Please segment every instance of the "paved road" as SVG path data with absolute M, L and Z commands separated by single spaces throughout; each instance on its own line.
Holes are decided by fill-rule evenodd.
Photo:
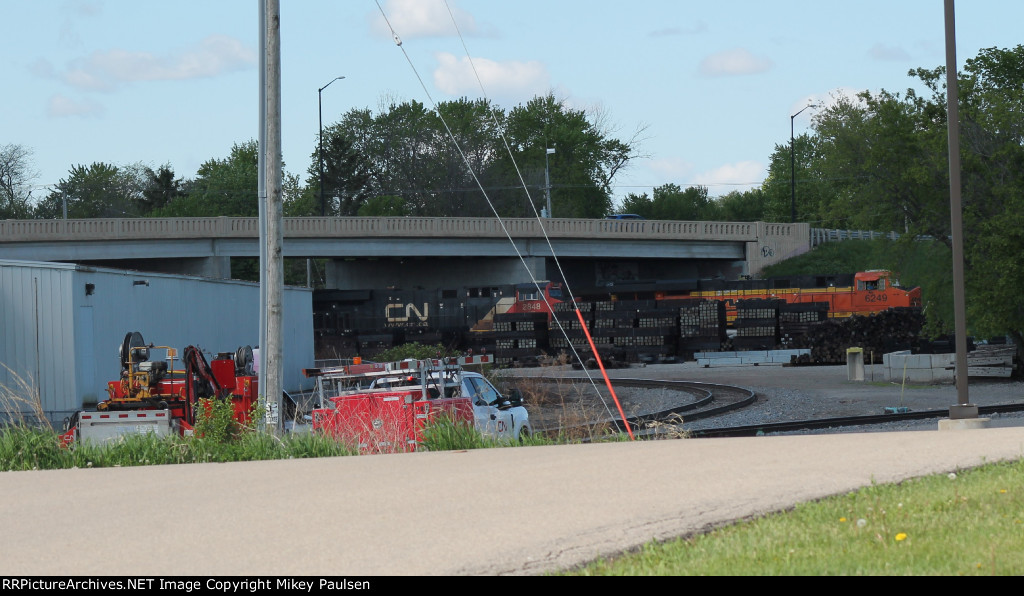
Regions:
M 0 477 L 0 525 L 6 533 L 0 549 L 0 575 L 272 576 L 527 575 L 565 568 L 650 541 L 701 531 L 740 518 L 786 509 L 796 503 L 846 492 L 863 486 L 1024 457 L 1024 426 L 957 430 L 658 441 L 243 463 L 3 473 Z

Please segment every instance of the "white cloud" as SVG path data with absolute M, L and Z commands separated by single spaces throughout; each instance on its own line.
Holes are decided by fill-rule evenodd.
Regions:
M 427 37 L 452 36 L 457 34 L 452 20 L 453 16 L 462 34 L 472 36 L 478 34 L 479 29 L 473 16 L 455 6 L 453 2 L 446 3 L 441 0 L 387 0 L 383 7 L 387 22 L 376 12 L 372 22 L 373 32 L 390 38 L 392 34 L 388 26 L 388 22 L 401 39 L 409 39 Z
M 51 97 L 46 107 L 47 116 L 54 117 L 83 116 L 84 117 L 101 116 L 105 110 L 103 106 L 93 101 L 77 101 L 59 94 Z
M 681 158 L 669 157 L 671 158 L 659 158 L 651 160 L 647 167 L 652 171 L 658 175 L 659 179 L 680 179 L 690 174 L 693 170 L 693 164 Z
M 905 61 L 911 58 L 908 52 L 901 47 L 893 46 L 887 46 L 881 43 L 877 43 L 868 50 L 868 56 L 875 60 L 888 61 Z
M 772 61 L 766 58 L 761 58 L 754 55 L 744 48 L 737 48 L 710 55 L 702 60 L 699 66 L 699 70 L 702 75 L 714 77 L 721 76 L 731 76 L 757 74 L 769 70 L 773 65 Z
M 437 88 L 447 94 L 477 96 L 480 92 L 480 87 L 474 74 L 474 65 L 488 97 L 517 98 L 525 97 L 529 98 L 546 92 L 549 87 L 549 75 L 544 65 L 538 61 L 520 62 L 516 61 L 498 62 L 483 58 L 474 58 L 471 63 L 468 57 L 458 58 L 448 53 L 437 53 L 438 67 L 434 72 L 434 83 Z
M 62 75 L 66 83 L 78 88 L 100 91 L 110 90 L 122 84 L 139 81 L 179 80 L 210 77 L 247 68 L 257 63 L 257 52 L 236 39 L 221 35 L 211 35 L 197 45 L 175 54 L 159 57 L 147 52 L 134 52 L 118 49 L 94 53 L 86 59 L 77 61 Z
M 693 177 L 693 183 L 709 187 L 709 195 L 725 194 L 734 190 L 747 190 L 761 185 L 767 174 L 767 168 L 763 163 L 752 161 L 745 161 L 731 164 L 726 164 Z

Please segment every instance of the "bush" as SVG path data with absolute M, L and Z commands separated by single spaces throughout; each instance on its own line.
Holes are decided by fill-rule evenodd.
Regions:
M 392 348 L 378 354 L 373 358 L 377 361 L 384 362 L 399 361 L 407 359 L 417 359 L 415 360 L 448 357 L 454 357 L 460 354 L 440 344 L 427 345 L 416 342 L 410 342 Z

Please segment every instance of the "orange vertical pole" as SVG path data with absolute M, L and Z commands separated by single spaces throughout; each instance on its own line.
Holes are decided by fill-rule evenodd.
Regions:
M 614 401 L 624 425 L 631 440 L 635 440 L 635 437 L 625 416 L 620 403 L 611 384 L 599 354 L 594 343 L 581 312 L 577 307 L 576 313 L 581 324 L 607 386 Z

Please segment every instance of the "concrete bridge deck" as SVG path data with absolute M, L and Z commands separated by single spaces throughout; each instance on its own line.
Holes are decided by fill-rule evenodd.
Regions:
M 546 260 L 553 257 L 594 261 L 617 259 L 711 261 L 736 273 L 755 273 L 765 266 L 809 250 L 809 225 L 756 222 L 712 222 L 635 220 L 453 218 L 397 217 L 304 217 L 283 219 L 285 258 L 331 258 L 336 287 L 344 287 L 344 278 L 381 270 L 381 263 L 365 266 L 370 259 L 458 258 L 491 261 L 468 269 L 490 271 L 503 280 L 516 277 L 524 262 L 534 273 L 546 278 Z M 213 217 L 209 218 L 140 218 L 61 220 L 0 220 L 0 259 L 77 262 L 211 276 L 229 278 L 231 257 L 256 257 L 259 253 L 259 218 Z M 350 264 L 362 259 L 362 266 Z

